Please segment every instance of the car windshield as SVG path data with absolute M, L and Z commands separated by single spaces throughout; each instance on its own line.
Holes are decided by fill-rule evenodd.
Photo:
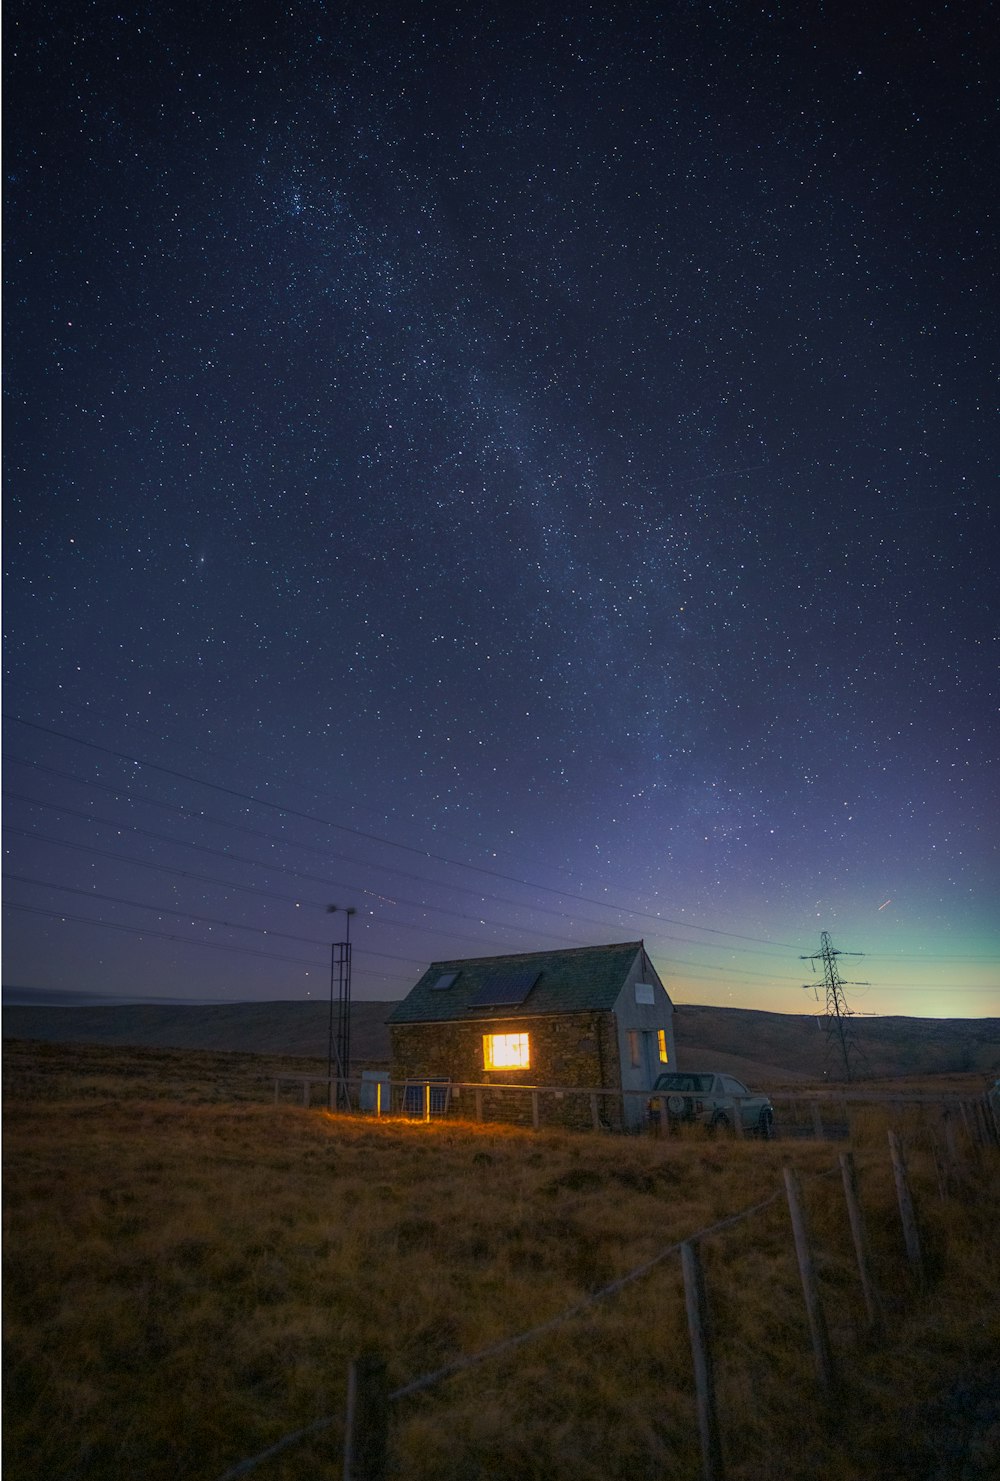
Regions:
M 706 1093 L 711 1092 L 714 1076 L 709 1074 L 696 1074 L 666 1073 L 659 1076 L 654 1088 L 675 1092 Z

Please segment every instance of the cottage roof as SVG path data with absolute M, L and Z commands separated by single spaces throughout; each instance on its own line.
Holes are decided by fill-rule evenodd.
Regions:
M 504 1018 L 612 1009 L 643 945 L 641 941 L 556 951 L 434 962 L 386 1020 L 390 1024 Z M 489 991 L 499 983 L 530 980 L 536 972 L 537 978 L 523 997 L 518 999 L 516 986 L 505 1007 L 497 1001 L 503 994 Z M 484 996 L 493 1000 L 477 1005 L 474 1000 Z M 442 980 L 455 973 L 453 981 L 445 987 Z M 650 965 L 648 970 L 652 980 L 657 980 Z

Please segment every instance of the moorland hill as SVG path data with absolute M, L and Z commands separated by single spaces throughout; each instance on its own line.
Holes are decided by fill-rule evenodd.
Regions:
M 313 1001 L 267 1001 L 207 1005 L 139 1003 L 93 1006 L 7 1006 L 3 1012 L 3 1036 L 44 1041 L 93 1043 L 326 1058 L 330 1006 Z M 751 1082 L 776 1084 L 838 1076 L 836 1058 L 830 1060 L 823 1019 L 812 1015 L 683 1004 L 676 1008 L 675 1025 L 678 1060 L 681 1067 L 709 1066 L 736 1074 Z M 865 1079 L 979 1072 L 985 1077 L 1000 1073 L 1000 1018 L 936 1019 L 890 1016 L 855 1018 L 851 1023 L 859 1051 L 858 1071 Z M 387 1063 L 390 1050 L 386 1018 L 396 1004 L 385 1001 L 357 1001 L 352 1005 L 351 1050 L 354 1065 Z

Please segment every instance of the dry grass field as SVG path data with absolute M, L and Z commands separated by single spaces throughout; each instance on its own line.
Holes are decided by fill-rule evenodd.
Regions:
M 887 1330 L 880 1342 L 868 1334 L 833 1143 L 607 1137 L 340 1116 L 270 1102 L 266 1071 L 292 1067 L 247 1056 L 12 1043 L 5 1044 L 5 1462 L 9 1481 L 210 1480 L 320 1416 L 334 1415 L 332 1424 L 252 1472 L 267 1481 L 340 1476 L 346 1365 L 366 1349 L 384 1353 L 393 1388 L 561 1313 L 675 1242 L 780 1190 L 786 1163 L 801 1175 L 840 1386 L 833 1406 L 817 1390 L 785 1199 L 702 1242 L 729 1481 L 869 1478 L 986 1481 L 1000 1451 L 1000 1399 L 996 1390 L 999 1152 L 963 1142 L 959 1182 L 943 1191 L 932 1116 L 902 1124 L 930 1281 L 920 1293 L 906 1266 L 885 1136 L 888 1110 L 856 1114 L 851 1133 Z M 391 1474 L 403 1481 L 462 1481 L 494 1477 L 648 1481 L 700 1475 L 692 1375 L 679 1262 L 673 1254 L 645 1276 L 544 1335 L 394 1405 Z

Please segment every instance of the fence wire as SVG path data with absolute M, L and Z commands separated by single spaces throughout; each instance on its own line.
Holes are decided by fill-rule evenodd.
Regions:
M 388 1401 L 393 1402 L 423 1391 L 480 1363 L 497 1357 L 543 1335 L 576 1318 L 644 1276 L 688 1243 L 716 1234 L 764 1210 L 784 1196 L 784 1191 L 780 1189 L 762 1201 L 700 1230 L 666 1247 L 649 1260 L 606 1285 L 547 1321 L 467 1355 L 415 1379 L 390 1393 Z M 219 1477 L 217 1481 L 234 1481 L 294 1444 L 327 1429 L 341 1417 L 339 1410 L 283 1437 L 263 1452 L 238 1464 Z
M 783 1195 L 780 1190 L 765 1200 L 669 1246 L 645 1263 L 611 1282 L 572 1307 L 543 1323 L 456 1360 L 397 1389 L 389 1395 L 390 1401 L 410 1396 L 481 1362 L 498 1356 L 544 1334 L 581 1315 L 611 1295 L 615 1294 L 642 1277 L 671 1255 L 677 1253 L 683 1244 L 716 1233 L 761 1211 Z
M 265 1461 L 272 1458 L 293 1445 L 309 1437 L 320 1433 L 328 1428 L 340 1417 L 339 1413 L 321 1418 L 299 1430 L 286 1435 L 264 1451 L 253 1457 L 242 1461 L 219 1477 L 217 1481 L 235 1481 L 235 1478 L 248 1474 Z

